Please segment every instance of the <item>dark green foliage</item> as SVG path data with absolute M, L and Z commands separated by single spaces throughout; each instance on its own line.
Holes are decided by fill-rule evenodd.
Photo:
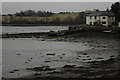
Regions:
M 111 10 L 115 15 L 117 21 L 120 21 L 120 2 L 117 2 L 111 5 Z
M 86 15 L 88 15 L 84 12 L 80 12 L 82 13 L 79 13 L 78 17 L 76 18 L 75 23 L 80 24 L 85 24 L 86 22 Z
M 34 10 L 28 10 L 24 11 L 16 12 L 16 14 L 14 15 L 19 16 L 32 16 L 43 17 L 47 17 L 53 15 L 53 13 L 48 11 L 39 11 L 35 12 Z

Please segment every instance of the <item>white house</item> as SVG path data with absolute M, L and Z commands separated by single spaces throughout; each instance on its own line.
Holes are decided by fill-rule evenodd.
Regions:
M 118 27 L 120 27 L 120 21 L 118 24 Z
M 86 24 L 89 25 L 94 25 L 98 24 L 108 27 L 108 26 L 112 26 L 112 24 L 115 20 L 114 14 L 110 12 L 102 11 L 99 11 L 92 13 L 87 16 L 86 17 Z

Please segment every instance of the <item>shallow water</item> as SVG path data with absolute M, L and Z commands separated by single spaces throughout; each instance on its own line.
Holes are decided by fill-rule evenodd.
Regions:
M 61 30 L 68 30 L 68 26 L 37 26 L 31 27 L 33 26 L 29 27 L 30 26 L 26 27 L 24 27 L 20 26 L 22 27 L 10 26 L 4 26 L 2 27 L 2 31 L 3 35 L 5 33 L 23 33 L 36 32 L 50 32 L 50 30 L 56 31 Z
M 83 51 L 89 49 L 89 47 L 84 45 L 83 43 L 69 42 L 61 42 L 45 41 L 38 41 L 30 39 L 14 39 L 16 40 L 10 39 L 3 39 L 3 57 L 3 77 L 20 77 L 25 76 L 22 74 L 27 74 L 30 72 L 26 72 L 25 69 L 28 67 L 40 66 L 49 65 L 52 67 L 61 67 L 66 64 L 69 64 L 69 58 L 73 59 L 73 58 L 78 55 L 73 53 L 76 51 Z M 16 69 L 17 69 L 21 70 L 13 74 L 9 72 Z M 60 57 L 62 57 L 64 58 L 63 61 L 61 61 Z M 55 54 L 53 55 L 46 55 L 48 54 Z M 52 61 L 47 63 L 45 61 Z M 73 61 L 72 63 L 74 63 Z M 64 54 L 64 57 L 63 56 Z

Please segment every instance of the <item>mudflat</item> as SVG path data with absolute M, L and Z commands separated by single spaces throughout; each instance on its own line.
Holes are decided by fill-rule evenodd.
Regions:
M 118 75 L 119 71 L 120 53 L 119 55 L 120 47 L 119 43 L 120 41 L 118 36 L 118 34 L 105 33 L 89 32 L 91 33 L 83 32 L 78 33 L 62 36 L 48 37 L 44 37 L 44 41 L 42 37 L 38 38 L 3 38 L 3 69 L 2 67 L 3 73 L 3 80 L 26 79 L 46 80 L 61 79 L 76 79 L 93 79 L 108 78 L 112 80 L 113 79 L 118 79 L 119 77 Z

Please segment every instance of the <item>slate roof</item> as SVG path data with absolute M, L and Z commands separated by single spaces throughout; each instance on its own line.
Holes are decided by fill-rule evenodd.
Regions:
M 87 16 L 106 16 L 113 17 L 114 15 L 114 13 L 110 12 L 103 11 L 100 11 L 92 13 L 89 15 Z

